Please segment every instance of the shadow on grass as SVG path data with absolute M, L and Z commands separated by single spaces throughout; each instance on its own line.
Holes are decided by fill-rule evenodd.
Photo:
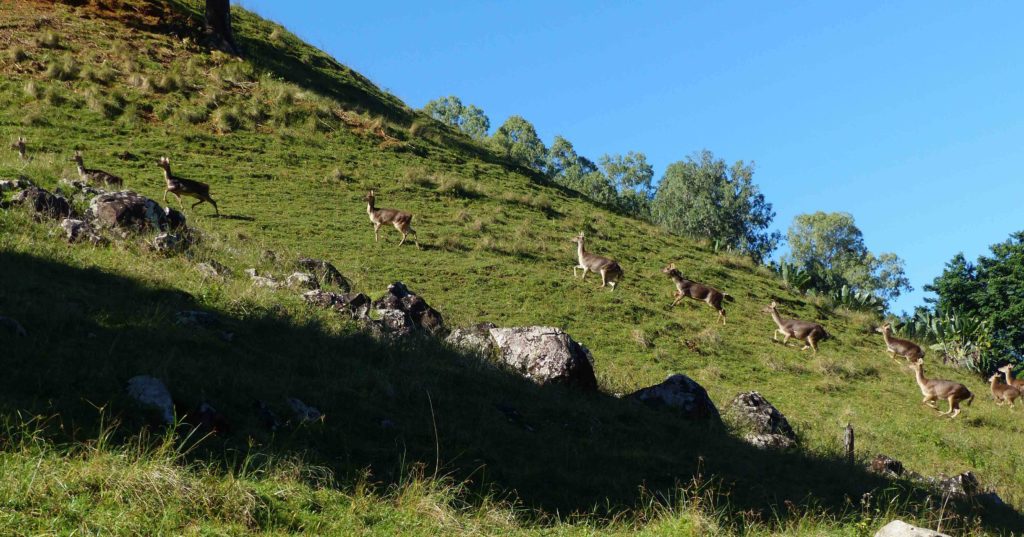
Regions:
M 222 214 L 218 217 L 214 216 L 214 218 L 218 218 L 226 220 L 230 220 L 243 221 L 251 222 L 256 220 L 254 217 L 245 215 L 240 215 Z
M 727 494 L 727 510 L 738 520 L 755 512 L 768 521 L 800 515 L 787 506 L 810 506 L 838 516 L 859 510 L 862 496 L 871 491 L 879 503 L 892 496 L 926 505 L 927 491 L 884 479 L 835 458 L 752 448 L 718 426 L 681 421 L 676 415 L 598 393 L 581 393 L 559 386 L 538 386 L 471 356 L 457 354 L 431 338 L 382 343 L 357 332 L 289 318 L 281 309 L 234 302 L 237 313 L 219 312 L 221 326 L 211 329 L 175 325 L 175 312 L 197 308 L 188 294 L 90 269 L 75 268 L 27 255 L 0 251 L 0 313 L 19 320 L 30 333 L 26 338 L 0 332 L 0 411 L 58 414 L 66 436 L 92 439 L 100 425 L 96 405 L 121 418 L 123 435 L 145 426 L 144 414 L 123 394 L 126 381 L 134 375 L 149 374 L 163 379 L 183 409 L 207 400 L 228 418 L 232 433 L 208 439 L 190 455 L 230 467 L 231 452 L 257 451 L 277 455 L 300 455 L 311 463 L 331 467 L 344 480 L 369 469 L 372 480 L 384 484 L 398 483 L 414 463 L 423 463 L 430 474 L 439 459 L 439 473 L 469 482 L 475 492 L 514 496 L 529 507 L 551 513 L 595 512 L 608 514 L 640 505 L 644 497 L 672 497 L 679 485 L 705 479 Z M 264 400 L 281 419 L 288 416 L 286 397 L 295 397 L 323 411 L 324 421 L 270 432 L 263 427 L 253 401 Z M 1008 509 L 983 511 L 961 504 L 960 512 L 976 514 L 989 531 L 1024 530 L 1021 516 Z M 231 342 L 220 337 L 223 330 L 236 334 Z M 597 368 L 601 367 L 601 350 L 596 349 Z

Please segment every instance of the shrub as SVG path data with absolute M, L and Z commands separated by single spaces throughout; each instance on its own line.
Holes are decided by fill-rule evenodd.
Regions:
M 27 53 L 21 46 L 16 46 L 11 48 L 9 52 L 9 56 L 12 62 L 18 63 L 29 59 L 29 55 Z
M 232 132 L 242 127 L 242 121 L 238 110 L 234 108 L 221 107 L 216 109 L 213 113 L 212 118 L 214 129 L 219 133 L 224 134 Z
M 75 80 L 78 76 L 81 70 L 80 66 L 76 60 L 69 56 L 57 60 L 51 61 L 48 65 L 44 75 L 47 79 L 66 81 Z
M 36 37 L 35 42 L 36 45 L 43 48 L 54 49 L 62 48 L 60 35 L 52 31 L 49 31 Z
M 203 123 L 209 118 L 210 114 L 209 108 L 200 105 L 198 106 L 183 106 L 179 108 L 176 116 L 181 122 L 192 125 Z
M 41 98 L 45 95 L 45 91 L 36 81 L 30 80 L 25 84 L 24 89 L 25 94 L 29 97 L 35 100 L 39 100 Z
M 108 85 L 115 79 L 116 72 L 105 63 L 95 67 L 87 66 L 81 70 L 81 78 L 97 84 Z
M 94 111 L 101 114 L 105 119 L 112 119 L 123 113 L 125 101 L 122 95 L 118 93 L 114 93 L 108 98 L 102 95 L 97 91 L 91 90 L 86 93 L 86 103 L 89 108 Z

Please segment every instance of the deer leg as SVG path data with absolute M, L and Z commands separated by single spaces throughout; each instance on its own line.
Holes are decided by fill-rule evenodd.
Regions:
M 169 191 L 167 190 L 165 190 L 163 197 L 163 202 L 166 206 L 167 202 L 167 195 Z
M 947 412 L 950 416 L 950 418 L 955 418 L 959 414 L 961 410 L 959 406 L 959 402 L 955 400 L 955 396 L 949 396 L 948 400 L 950 407 Z
M 602 283 L 601 287 L 604 288 L 607 284 L 607 270 L 602 268 L 599 272 L 599 273 L 601 277 Z
M 721 324 L 725 325 L 726 323 L 726 319 L 725 310 L 721 309 L 717 312 L 719 313 L 719 317 L 721 321 Z
M 407 237 L 408 233 L 407 228 L 396 222 L 394 225 L 395 229 L 402 235 L 402 237 L 398 245 L 399 247 L 403 244 Z
M 202 199 L 200 199 L 192 205 L 191 208 L 194 210 L 196 206 L 204 202 L 204 200 Z
M 180 208 L 184 211 L 184 208 L 182 200 L 180 195 L 176 193 L 173 193 L 174 195 L 177 199 L 179 203 Z
M 374 223 L 374 228 L 375 242 L 379 242 L 379 230 L 381 226 L 380 224 Z
M 586 267 L 581 267 L 583 268 L 583 272 L 581 278 L 581 280 L 585 280 L 586 274 L 587 274 L 589 269 Z

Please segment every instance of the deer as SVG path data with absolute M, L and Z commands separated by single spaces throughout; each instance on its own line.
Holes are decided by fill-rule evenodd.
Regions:
M 784 337 L 783 344 L 786 345 L 790 337 L 794 337 L 801 340 L 805 340 L 808 343 L 802 347 L 801 351 L 806 350 L 809 346 L 816 355 L 818 341 L 832 337 L 821 324 L 795 319 L 783 318 L 779 313 L 777 307 L 777 303 L 773 300 L 770 304 L 761 311 L 765 313 L 770 313 L 777 326 L 776 330 L 773 334 L 773 341 L 777 341 L 777 335 L 781 333 Z
M 192 197 L 199 200 L 191 206 L 194 209 L 198 205 L 205 201 L 214 206 L 217 216 L 219 216 L 219 209 L 217 204 L 209 194 L 209 185 L 205 183 L 173 175 L 170 168 L 170 161 L 168 157 L 164 156 L 159 159 L 158 164 L 163 170 L 166 186 L 163 198 L 164 203 L 167 204 L 167 194 L 170 193 L 175 195 L 179 202 L 179 205 L 184 209 L 181 197 L 182 195 Z
M 19 136 L 18 140 L 10 145 L 10 149 L 18 151 L 20 160 L 29 160 L 27 154 L 27 150 L 26 141 L 23 136 Z
M 911 341 L 894 337 L 891 336 L 891 323 L 887 322 L 875 330 L 882 334 L 888 352 L 891 358 L 899 363 L 897 356 L 901 356 L 911 361 L 917 360 L 919 358 L 923 359 L 925 354 L 923 349 L 919 346 Z
M 949 404 L 949 410 L 940 413 L 940 415 L 947 415 L 951 418 L 955 418 L 960 412 L 960 403 L 965 401 L 969 407 L 974 398 L 974 394 L 964 385 L 954 381 L 935 379 L 927 379 L 924 375 L 922 358 L 910 362 L 910 368 L 914 370 L 917 383 L 924 397 L 922 402 L 938 411 L 936 400 L 941 399 L 947 400 Z
M 83 158 L 80 151 L 76 151 L 71 161 L 76 163 L 78 172 L 81 178 L 87 182 L 94 183 L 101 183 L 108 186 L 117 186 L 119 187 L 123 185 L 123 180 L 119 177 L 105 171 L 97 169 L 88 169 L 84 167 Z
M 408 212 L 395 209 L 383 208 L 375 208 L 375 194 L 374 190 L 370 190 L 363 199 L 367 204 L 367 213 L 374 228 L 375 243 L 379 241 L 379 231 L 381 227 L 386 224 L 392 224 L 394 227 L 402 236 L 399 246 L 403 245 L 409 234 L 413 235 L 418 249 L 420 246 L 418 240 L 418 234 L 411 226 L 411 222 L 413 218 L 413 214 Z
M 997 405 L 1001 406 L 1005 403 L 1008 403 L 1012 411 L 1015 402 L 1021 395 L 1021 391 L 1014 386 L 998 382 L 1002 376 L 998 373 L 994 373 L 989 379 L 991 393 Z
M 1022 391 L 1024 391 L 1024 378 L 1014 378 L 1014 364 L 1008 364 L 1003 366 L 996 370 L 1007 376 L 1007 384 L 1013 386 Z
M 601 275 L 602 283 L 601 287 L 610 286 L 612 291 L 614 291 L 618 282 L 623 278 L 624 273 L 618 262 L 612 259 L 592 253 L 586 251 L 585 244 L 585 236 L 583 230 L 577 236 L 569 240 L 577 244 L 578 264 L 572 268 L 575 279 L 578 269 L 583 269 L 581 280 L 585 280 L 585 277 L 588 272 L 595 272 Z
M 662 269 L 663 273 L 669 276 L 675 284 L 674 300 L 669 307 L 674 307 L 685 297 L 704 302 L 716 309 L 722 324 L 726 324 L 726 312 L 722 305 L 723 300 L 734 301 L 733 297 L 716 289 L 685 278 L 676 267 L 674 263 L 670 264 Z

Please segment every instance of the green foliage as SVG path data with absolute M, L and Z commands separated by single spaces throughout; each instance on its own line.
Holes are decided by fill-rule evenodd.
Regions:
M 644 153 L 631 151 L 625 155 L 603 155 L 599 162 L 608 183 L 612 185 L 616 192 L 616 206 L 625 213 L 638 218 L 649 219 L 650 215 L 650 203 L 653 193 L 651 182 L 653 177 L 653 168 L 648 164 Z
M 476 140 L 485 140 L 490 129 L 490 121 L 483 110 L 471 104 L 467 106 L 456 96 L 448 96 L 430 101 L 424 106 L 423 111 L 435 119 L 448 126 L 456 129 Z
M 781 234 L 767 231 L 775 215 L 771 204 L 767 202 L 757 185 L 753 183 L 753 166 L 738 161 L 730 167 L 722 159 L 716 159 L 710 151 L 704 150 L 684 160 L 669 165 L 658 187 L 652 206 L 654 220 L 674 233 L 721 242 L 730 248 L 746 253 L 758 262 L 764 259 L 777 247 Z
M 980 255 L 976 263 L 969 263 L 962 254 L 958 254 L 946 264 L 945 271 L 924 289 L 936 294 L 938 298 L 930 299 L 939 315 L 955 313 L 985 320 L 991 331 L 991 349 L 986 352 L 986 359 L 991 362 L 1009 359 L 1018 362 L 1024 360 L 1024 308 L 1024 232 L 1015 232 L 1005 241 L 991 246 L 989 255 Z
M 490 139 L 506 158 L 515 163 L 537 171 L 543 171 L 547 154 L 547 150 L 538 135 L 533 125 L 521 116 L 513 115 L 506 120 L 496 131 Z
M 803 268 L 795 264 L 784 260 L 777 263 L 772 263 L 772 269 L 783 282 L 785 286 L 789 289 L 797 292 L 803 294 L 812 288 L 813 283 L 813 279 L 810 273 Z
M 810 273 L 814 280 L 813 287 L 824 292 L 834 293 L 847 286 L 855 293 L 873 293 L 885 303 L 912 289 L 905 274 L 902 260 L 893 253 L 884 253 L 877 256 L 869 251 L 865 245 L 862 233 L 855 223 L 853 216 L 847 213 L 827 213 L 819 211 L 811 214 L 804 214 L 796 216 L 787 234 L 789 249 L 787 260 L 800 266 Z

